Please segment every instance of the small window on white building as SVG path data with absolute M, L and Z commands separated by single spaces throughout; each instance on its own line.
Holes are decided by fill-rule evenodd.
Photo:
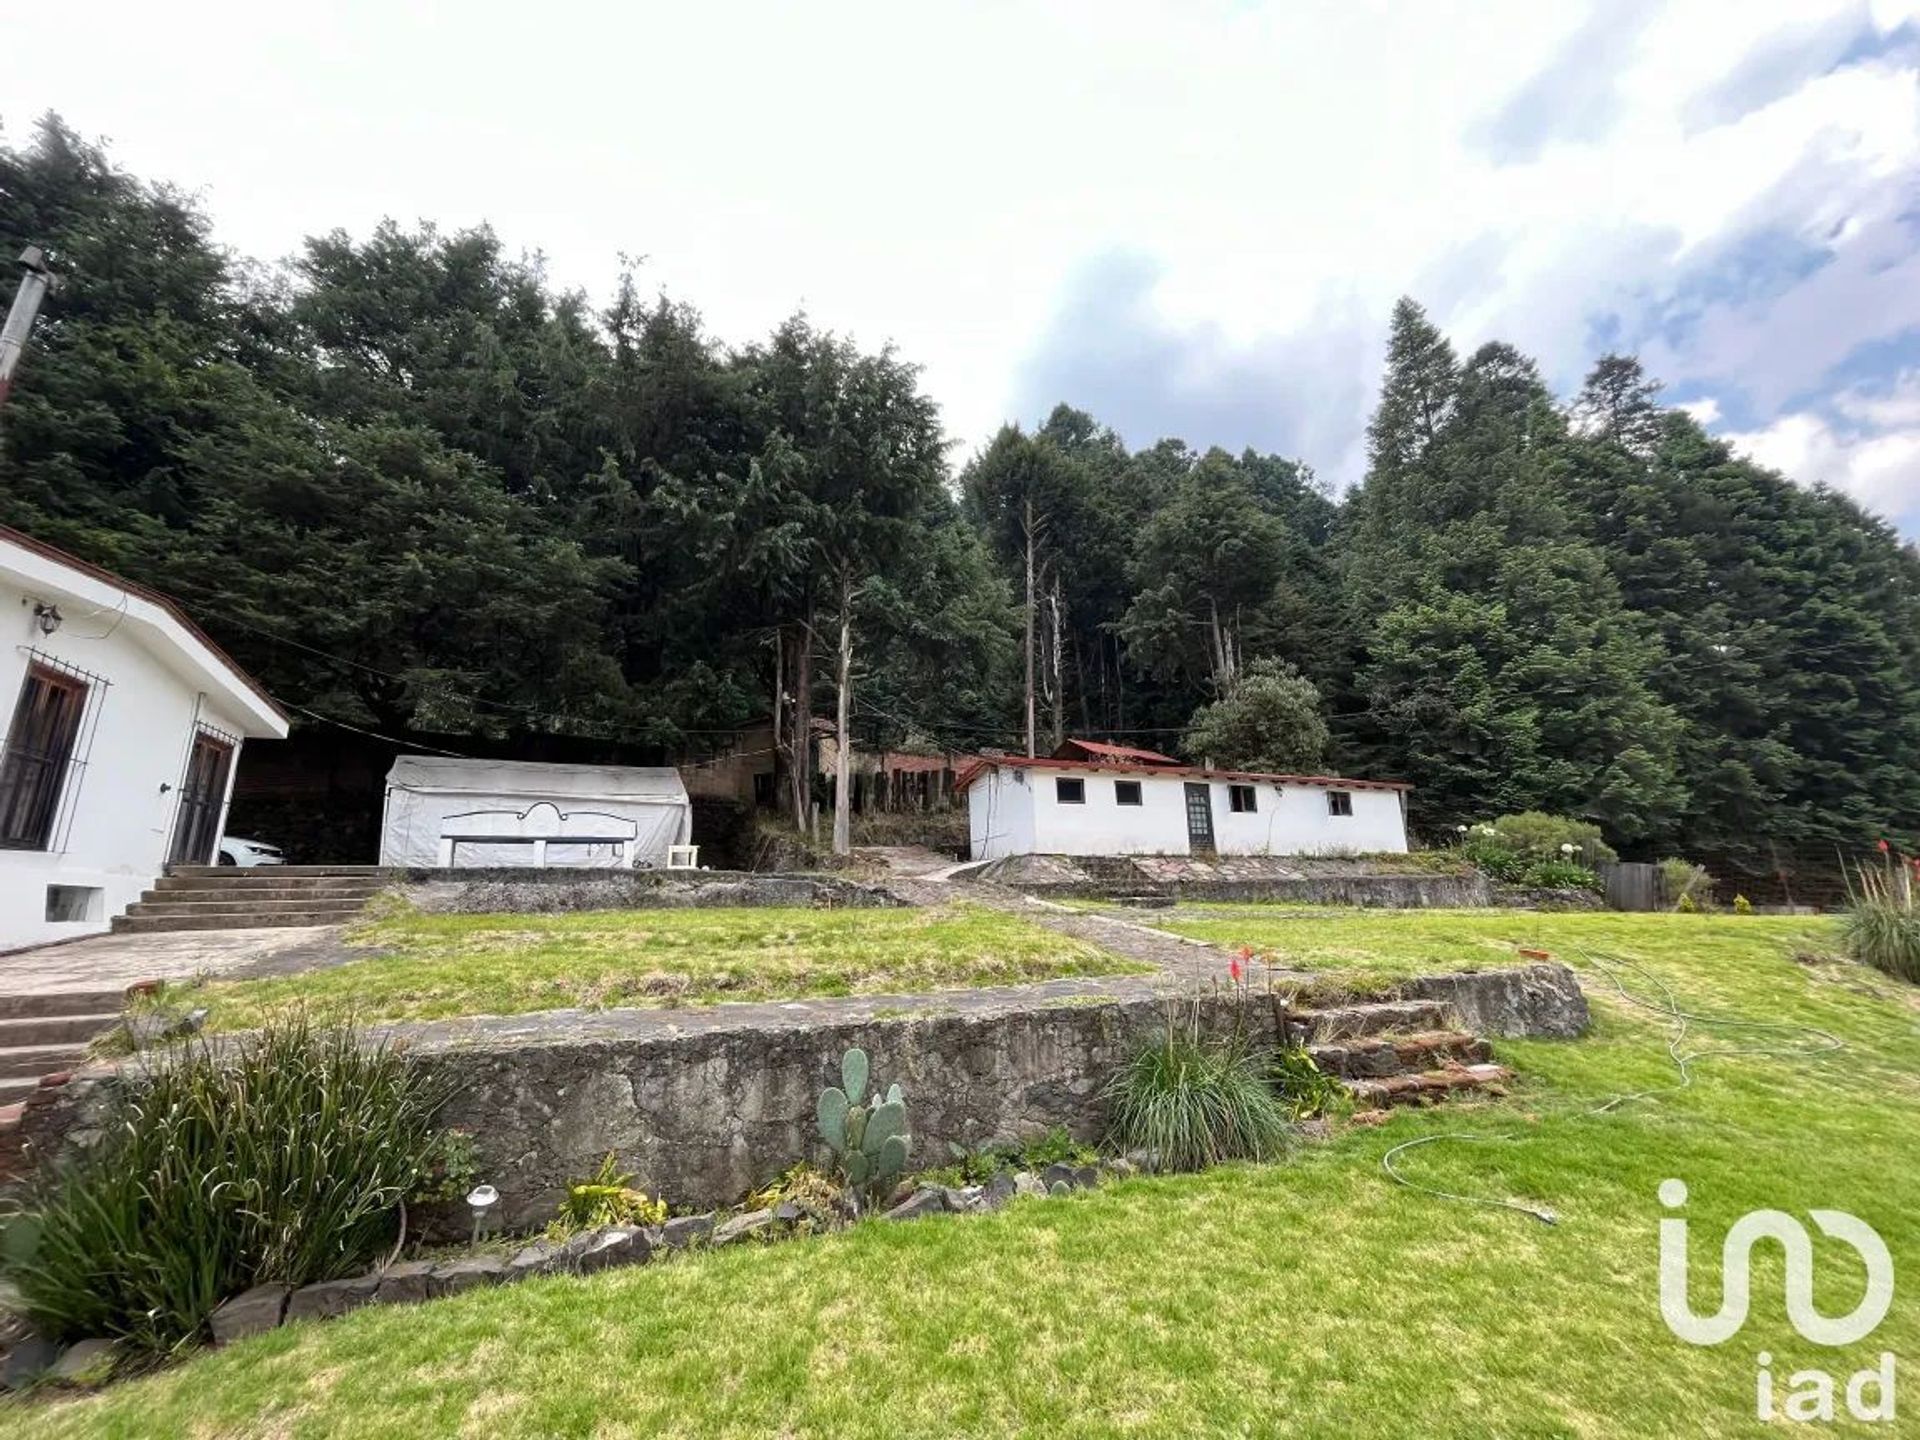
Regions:
M 1056 777 L 1056 803 L 1079 805 L 1085 803 L 1085 785 L 1084 780 L 1077 778 Z
M 1234 813 L 1255 813 L 1257 809 L 1257 788 L 1249 784 L 1231 784 L 1228 786 L 1230 811 Z
M 96 922 L 103 918 L 103 890 L 99 888 L 64 885 L 51 885 L 46 888 L 45 918 L 48 923 L 63 923 Z
M 1139 781 L 1116 780 L 1114 784 L 1115 788 L 1115 802 L 1117 806 L 1138 807 L 1143 804 L 1142 785 Z
M 1349 817 L 1353 814 L 1351 793 L 1342 791 L 1327 791 L 1329 815 L 1337 817 Z

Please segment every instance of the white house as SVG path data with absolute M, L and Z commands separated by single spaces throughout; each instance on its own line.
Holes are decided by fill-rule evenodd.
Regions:
M 171 863 L 210 863 L 219 842 L 240 747 L 247 738 L 285 738 L 289 722 L 269 696 L 168 598 L 6 527 L 0 529 L 0 712 L 7 726 L 0 758 L 0 950 L 104 930 Z
M 381 865 L 426 868 L 530 867 L 647 868 L 668 864 L 670 848 L 687 845 L 691 827 L 691 800 L 678 772 L 672 768 L 601 766 L 402 755 L 396 758 L 387 778 L 380 857 Z
M 1024 853 L 1082 855 L 1264 855 L 1406 852 L 1405 794 L 1411 787 L 1400 782 L 1204 769 L 1152 752 L 1071 740 L 1056 755 L 1044 757 L 988 756 L 977 760 L 956 782 L 968 801 L 971 859 L 986 860 Z

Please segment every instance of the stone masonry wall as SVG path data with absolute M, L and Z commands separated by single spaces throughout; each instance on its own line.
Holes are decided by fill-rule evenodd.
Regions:
M 906 1092 L 916 1165 L 941 1164 L 950 1141 L 971 1147 L 1064 1126 L 1080 1139 L 1098 1140 L 1106 1121 L 1101 1086 L 1166 1016 L 1167 996 L 1136 980 L 1122 980 L 1111 995 L 1036 997 L 1036 988 L 919 998 L 928 1010 L 902 1013 L 899 1002 L 821 1001 L 674 1011 L 555 1012 L 398 1027 L 387 1033 L 450 1097 L 441 1122 L 473 1133 L 480 1179 L 501 1191 L 501 1220 L 511 1228 L 535 1227 L 549 1219 L 567 1181 L 589 1175 L 610 1150 L 639 1186 L 679 1207 L 729 1204 L 799 1160 L 819 1158 L 813 1118 L 819 1091 L 837 1081 L 839 1058 L 849 1045 L 867 1049 L 879 1085 L 898 1081 Z M 1446 999 L 1479 1034 L 1571 1037 L 1587 1027 L 1587 1004 L 1571 971 L 1555 963 L 1413 982 L 1403 995 Z M 57 1089 L 40 1092 L 22 1119 L 26 1139 L 37 1158 L 61 1154 L 97 1126 L 118 1070 L 98 1066 Z M 456 1209 L 415 1219 L 428 1234 L 458 1238 L 465 1213 Z M 1254 1006 L 1256 1024 L 1271 1028 L 1265 1005 Z

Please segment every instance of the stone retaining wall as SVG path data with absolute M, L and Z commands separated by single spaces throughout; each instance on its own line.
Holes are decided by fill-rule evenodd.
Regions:
M 900 901 L 883 889 L 829 876 L 709 871 L 610 871 L 502 869 L 452 871 L 427 869 L 396 872 L 408 899 L 422 911 L 437 913 L 554 913 L 616 909 L 757 907 L 872 908 L 900 905 Z
M 480 1179 L 501 1191 L 500 1219 L 511 1228 L 532 1227 L 550 1218 L 566 1181 L 590 1174 L 611 1150 L 637 1185 L 680 1206 L 727 1205 L 801 1159 L 818 1158 L 813 1119 L 819 1091 L 836 1081 L 842 1051 L 857 1044 L 869 1052 L 877 1084 L 900 1083 L 906 1091 L 916 1164 L 941 1164 L 950 1141 L 968 1146 L 1024 1138 L 1061 1125 L 1083 1140 L 1097 1140 L 1106 1122 L 1100 1087 L 1166 1015 L 1167 996 L 1140 980 L 1111 981 L 1108 993 L 1074 994 L 1034 987 L 897 1001 L 824 1001 L 672 1011 L 555 1012 L 397 1027 L 386 1033 L 451 1096 L 441 1121 L 473 1133 Z M 1587 1026 L 1587 1005 L 1572 971 L 1556 963 L 1411 982 L 1402 993 L 1445 999 L 1481 1034 L 1572 1037 Z M 117 1068 L 97 1066 L 57 1089 L 39 1092 L 21 1124 L 36 1157 L 59 1154 L 98 1125 Z M 429 1233 L 458 1238 L 466 1217 L 459 1208 L 419 1219 Z M 1256 1023 L 1271 1026 L 1265 1005 L 1258 1005 Z
M 1017 889 L 1043 898 L 1096 900 L 1141 895 L 1164 895 L 1179 901 L 1253 902 L 1274 901 L 1396 909 L 1485 907 L 1494 904 L 1485 878 L 1477 873 L 1464 876 L 1400 875 L 1282 877 L 1239 879 L 1183 879 L 1171 881 L 1112 882 L 1095 880 L 1068 882 L 1020 882 Z

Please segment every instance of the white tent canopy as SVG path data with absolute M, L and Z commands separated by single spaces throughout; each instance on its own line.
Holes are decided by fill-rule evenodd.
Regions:
M 479 760 L 404 755 L 396 758 L 387 780 L 379 864 L 387 867 L 509 867 L 650 868 L 667 863 L 669 846 L 686 844 L 691 830 L 690 801 L 677 770 L 665 767 L 624 767 Z

